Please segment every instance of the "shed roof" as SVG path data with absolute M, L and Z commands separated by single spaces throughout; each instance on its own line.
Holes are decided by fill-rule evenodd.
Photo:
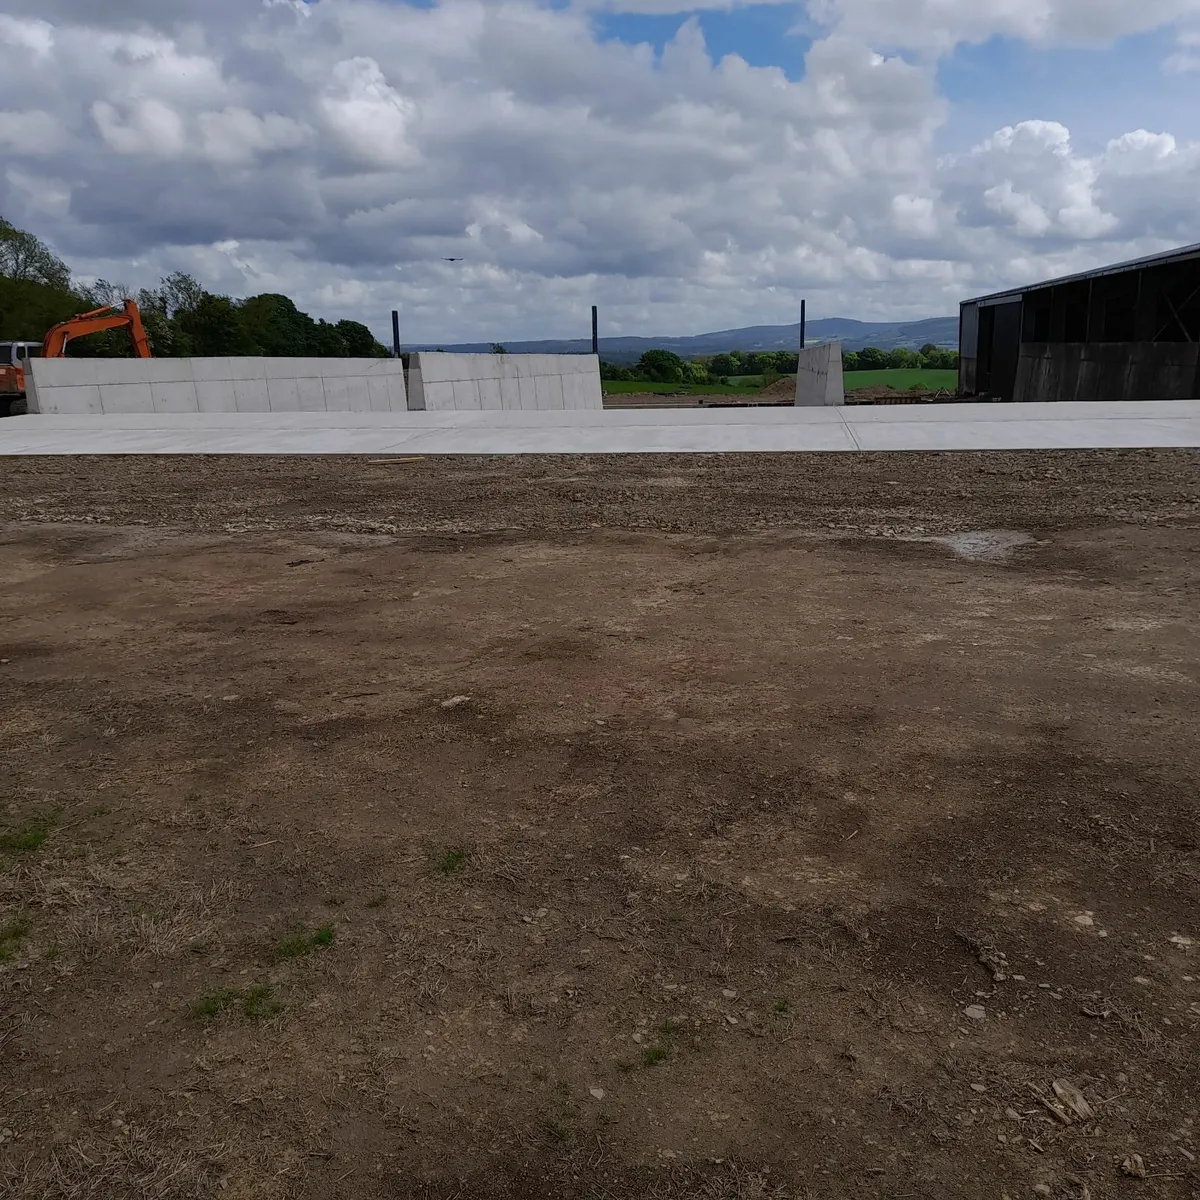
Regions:
M 1186 246 L 1152 255 L 1086 271 L 1026 285 L 966 300 L 964 304 L 990 303 L 1011 297 L 1015 299 L 1028 292 L 1047 287 L 1088 280 L 1134 270 L 1200 258 L 1200 243 Z

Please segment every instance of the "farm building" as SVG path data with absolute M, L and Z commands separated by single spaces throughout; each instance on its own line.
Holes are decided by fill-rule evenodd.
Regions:
M 1200 397 L 1200 248 L 1200 243 L 1157 255 L 966 301 L 960 307 L 959 392 L 1007 401 L 1184 399 Z

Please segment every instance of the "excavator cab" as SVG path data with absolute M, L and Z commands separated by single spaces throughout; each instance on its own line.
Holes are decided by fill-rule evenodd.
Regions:
M 25 365 L 30 358 L 42 356 L 42 343 L 19 341 L 0 341 L 0 417 L 10 415 L 23 415 L 27 410 L 24 377 Z

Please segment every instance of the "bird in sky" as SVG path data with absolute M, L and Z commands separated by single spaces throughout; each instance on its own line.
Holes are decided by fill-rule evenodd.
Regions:
M 443 259 L 443 261 L 450 262 L 458 262 L 464 260 L 460 257 L 448 257 Z

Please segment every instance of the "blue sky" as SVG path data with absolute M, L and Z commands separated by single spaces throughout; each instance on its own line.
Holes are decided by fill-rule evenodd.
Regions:
M 648 43 L 660 51 L 665 43 L 673 37 L 683 21 L 694 15 L 700 21 L 710 53 L 717 58 L 734 53 L 753 66 L 779 66 L 792 80 L 803 76 L 803 56 L 812 40 L 797 31 L 803 15 L 797 8 L 787 4 L 764 4 L 744 7 L 729 11 L 701 11 L 696 13 L 644 15 L 623 13 L 597 15 L 596 22 L 601 36 L 631 43 Z
M 1169 130 L 1177 137 L 1200 137 L 1200 74 L 1167 73 L 1162 66 L 1174 48 L 1174 33 L 1166 29 L 1122 38 L 1109 46 L 1085 48 L 1037 48 L 1017 38 L 993 37 L 977 45 L 962 44 L 937 64 L 939 89 L 951 107 L 940 141 L 945 150 L 962 151 L 1000 127 L 1032 119 L 1057 121 L 1070 128 L 1080 147 L 1095 152 L 1111 138 L 1132 129 Z M 792 81 L 804 76 L 804 57 L 819 29 L 807 18 L 803 5 L 757 4 L 725 11 L 661 14 L 601 13 L 595 19 L 600 36 L 632 44 L 647 43 L 660 52 L 686 19 L 698 19 L 713 58 L 735 53 L 753 66 L 779 66 Z

